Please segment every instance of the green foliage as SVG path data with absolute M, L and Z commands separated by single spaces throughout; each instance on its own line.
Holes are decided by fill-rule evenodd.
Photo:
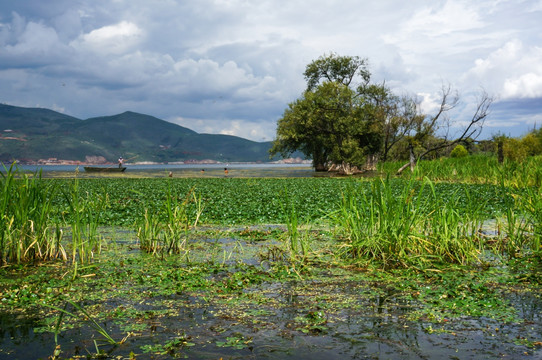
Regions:
M 450 154 L 450 157 L 455 158 L 460 158 L 468 156 L 468 152 L 463 145 L 459 144 L 454 148 Z
M 539 258 L 542 254 L 542 186 L 538 185 L 539 186 L 529 186 L 520 194 L 516 196 L 517 208 L 521 215 L 520 224 L 524 226 L 526 234 L 530 234 L 525 241 L 535 255 L 536 254 Z
M 61 233 L 57 226 L 55 233 L 52 229 L 49 217 L 53 210 L 52 199 L 56 193 L 56 188 L 53 184 L 42 181 L 40 172 L 30 176 L 19 171 L 13 165 L 9 168 L 4 168 L 4 172 L 0 172 L 0 265 L 7 263 L 19 263 L 39 261 L 53 259 L 63 254 L 63 249 L 60 243 Z
M 184 334 L 168 341 L 165 344 L 147 345 L 140 346 L 144 353 L 151 353 L 159 355 L 167 355 L 174 358 L 183 357 L 179 354 L 182 349 L 189 347 L 195 346 L 195 343 L 191 342 L 191 337 Z
M 532 156 L 542 155 L 542 129 L 534 129 L 522 138 L 509 138 L 505 136 L 501 136 L 499 139 L 504 142 L 504 154 L 507 159 L 512 161 L 521 162 Z
M 150 223 L 154 222 L 163 224 L 167 224 L 167 215 L 165 211 L 169 184 L 180 205 L 193 188 L 193 194 L 185 207 L 192 225 L 201 209 L 198 223 L 203 224 L 239 225 L 256 224 L 286 224 L 287 213 L 283 211 L 284 193 L 288 194 L 289 209 L 294 209 L 297 218 L 308 224 L 314 224 L 327 221 L 326 215 L 339 209 L 342 196 L 348 186 L 363 189 L 369 189 L 372 182 L 364 181 L 353 182 L 346 178 L 316 178 L 270 178 L 255 179 L 232 178 L 167 178 L 125 179 L 121 178 L 95 179 L 79 179 L 79 191 L 82 198 L 98 196 L 104 192 L 108 194 L 108 205 L 100 216 L 98 225 L 138 227 L 144 219 L 146 210 Z M 445 183 L 439 182 L 434 184 L 437 192 L 442 193 L 445 200 L 452 192 L 462 193 L 469 190 L 473 195 L 475 200 L 484 205 L 484 214 L 491 217 L 504 212 L 511 198 L 499 185 L 499 174 L 489 175 L 489 179 L 482 179 L 481 174 L 489 172 L 482 161 L 470 163 L 472 157 L 468 157 L 467 164 L 479 166 L 476 171 L 463 169 L 463 162 L 457 164 L 457 174 L 453 174 L 450 164 L 454 159 L 421 162 L 417 176 L 430 178 L 435 181 L 447 180 L 452 182 L 462 175 L 469 178 L 474 184 Z M 52 206 L 51 220 L 62 224 L 62 214 L 68 214 L 69 208 L 65 198 L 58 196 L 53 199 Z M 534 181 L 533 170 L 526 165 L 520 168 L 506 172 L 512 177 L 505 182 L 518 181 L 522 172 L 529 175 L 529 182 Z M 72 181 L 63 179 L 45 180 L 59 187 L 63 192 L 68 190 Z M 390 179 L 391 185 L 398 192 L 404 185 L 404 179 Z M 459 210 L 467 203 L 461 200 Z
M 370 73 L 366 68 L 365 61 L 355 57 L 345 57 L 332 54 L 314 61 L 308 65 L 305 74 L 308 84 L 308 88 L 299 99 L 289 105 L 282 118 L 278 120 L 277 137 L 270 151 L 272 155 L 279 153 L 285 156 L 295 151 L 299 150 L 312 160 L 316 169 L 323 169 L 330 163 L 340 164 L 344 163 L 360 167 L 364 164 L 366 156 L 375 153 L 379 148 L 381 143 L 380 128 L 373 113 L 374 109 L 369 96 L 362 96 L 372 88 L 366 86 L 370 78 Z M 361 78 L 362 82 L 357 91 L 349 86 L 357 75 Z
M 333 82 L 349 86 L 356 76 L 359 76 L 364 83 L 368 82 L 370 78 L 370 73 L 367 69 L 367 59 L 362 59 L 356 56 L 339 56 L 336 54 L 332 53 L 329 55 L 324 55 L 308 64 L 304 73 L 304 76 L 307 82 L 307 90 L 313 90 L 322 80 L 325 82 Z
M 241 334 L 237 333 L 233 336 L 227 337 L 225 341 L 217 341 L 216 344 L 219 347 L 229 347 L 240 350 L 249 347 L 252 342 L 252 337 L 245 337 Z
M 309 251 L 309 244 L 306 237 L 302 235 L 299 229 L 299 216 L 295 207 L 291 202 L 286 191 L 282 195 L 283 199 L 281 205 L 281 209 L 285 216 L 284 223 L 286 223 L 287 229 L 287 235 L 288 239 L 287 246 L 288 251 L 292 260 L 297 260 L 298 258 L 304 261 L 307 259 Z
M 107 192 L 102 187 L 98 193 L 90 195 L 89 193 L 83 194 L 79 191 L 79 181 L 76 177 L 70 185 L 68 190 L 64 189 L 63 194 L 69 209 L 63 214 L 65 217 L 64 222 L 70 224 L 71 228 L 71 232 L 72 262 L 78 261 L 82 263 L 90 262 L 95 252 L 99 252 L 101 245 L 101 238 L 97 230 L 98 224 L 102 223 L 101 218 L 106 211 L 109 204 Z
M 145 208 L 143 218 L 139 223 L 137 231 L 141 249 L 145 251 L 155 253 L 159 252 L 163 254 L 178 254 L 186 250 L 187 234 L 191 226 L 196 226 L 202 211 L 201 197 L 197 196 L 191 188 L 182 201 L 173 191 L 170 178 L 168 185 L 168 190 L 166 200 L 158 211 L 159 216 Z M 196 212 L 192 218 L 188 210 L 189 204 L 194 204 Z M 163 222 L 159 219 L 160 215 L 165 219 Z
M 144 178 L 134 179 L 111 178 L 107 179 L 79 179 L 79 191 L 82 197 L 87 193 L 90 197 L 100 194 L 104 187 L 109 197 L 109 205 L 102 214 L 101 225 L 113 225 L 132 226 L 143 219 L 146 210 L 159 222 L 166 223 L 167 215 L 164 211 L 168 190 L 176 197 L 180 204 L 192 189 L 201 201 L 202 209 L 199 222 L 207 224 L 276 224 L 283 223 L 284 215 L 281 209 L 280 195 L 285 189 L 289 195 L 291 203 L 302 217 L 308 221 L 315 221 L 324 215 L 322 210 L 334 206 L 340 197 L 340 189 L 346 184 L 343 179 L 309 178 L 285 178 L 281 179 L 265 178 L 260 179 L 230 178 Z M 54 199 L 54 215 L 56 221 L 62 222 L 61 213 L 67 211 L 67 203 L 61 196 Z M 198 212 L 198 203 L 190 200 L 186 209 L 190 218 L 195 220 Z M 70 180 L 56 179 L 47 181 L 55 183 L 62 189 L 69 188 Z M 171 185 L 171 191 L 167 188 Z
M 421 184 L 413 181 L 405 182 L 401 189 L 394 189 L 389 179 L 384 180 L 378 179 L 373 181 L 369 190 L 348 189 L 343 196 L 341 208 L 333 217 L 337 226 L 338 233 L 343 239 L 343 247 L 347 254 L 366 259 L 379 261 L 386 267 L 418 265 L 436 262 L 467 264 L 478 259 L 478 248 L 475 244 L 479 241 L 477 231 L 481 226 L 482 221 L 480 208 L 471 202 L 475 200 L 468 192 L 469 205 L 459 212 L 461 198 L 455 193 L 448 194 L 445 198 L 428 179 Z
M 272 155 L 279 154 L 286 156 L 299 149 L 308 158 L 312 159 L 315 170 L 326 170 L 332 165 L 345 174 L 354 173 L 353 166 L 365 170 L 374 170 L 375 164 L 379 156 L 385 161 L 393 155 L 401 156 L 402 152 L 392 151 L 397 147 L 407 149 L 407 154 L 414 148 L 418 158 L 447 147 L 448 139 L 435 139 L 435 131 L 441 124 L 440 116 L 454 107 L 458 99 L 450 99 L 451 89 L 443 89 L 441 108 L 433 118 L 419 112 L 419 108 L 412 97 L 395 95 L 385 84 L 370 84 L 370 73 L 367 69 L 366 60 L 358 57 L 332 55 L 323 56 L 307 65 L 304 75 L 307 82 L 307 88 L 300 98 L 289 104 L 282 117 L 278 120 L 276 138 L 270 151 Z M 491 100 L 486 96 L 468 128 L 484 118 Z M 467 131 L 463 136 L 476 133 Z
M 456 242 L 466 233 L 474 234 L 478 229 L 480 219 L 498 219 L 503 236 L 496 244 L 499 254 L 522 254 L 525 245 L 535 251 L 539 248 L 536 235 L 540 232 L 539 205 L 536 200 L 542 177 L 542 170 L 535 159 L 520 163 L 508 162 L 499 166 L 493 158 L 474 156 L 462 160 L 448 159 L 422 162 L 410 179 L 389 179 L 384 185 L 366 181 L 353 181 L 343 178 L 246 179 L 242 178 L 162 178 L 136 179 L 114 178 L 65 180 L 61 179 L 42 179 L 36 182 L 42 189 L 57 188 L 64 197 L 48 191 L 41 204 L 50 203 L 47 218 L 48 240 L 56 246 L 54 254 L 65 256 L 64 248 L 72 250 L 71 259 L 87 263 L 102 247 L 103 239 L 99 233 L 99 226 L 108 225 L 130 226 L 137 229 L 142 248 L 155 253 L 182 253 L 186 247 L 187 232 L 197 224 L 285 224 L 288 229 L 288 244 L 292 257 L 306 258 L 311 250 L 299 226 L 328 225 L 329 215 L 343 211 L 350 198 L 357 199 L 342 219 L 345 223 L 343 236 L 372 239 L 383 238 L 375 247 L 392 240 L 401 246 L 403 239 L 410 241 L 415 237 L 445 240 L 436 243 L 444 248 L 430 250 L 446 261 L 468 262 L 470 257 L 461 255 L 462 247 Z M 421 200 L 417 178 L 431 178 L 431 184 L 427 183 Z M 423 206 L 409 208 L 415 204 L 409 201 L 434 203 L 429 217 Z M 476 184 L 441 183 L 442 180 L 456 181 L 466 179 Z M 367 208 L 380 216 L 365 222 Z M 396 217 L 400 216 L 418 225 L 407 227 Z M 364 209 L 357 220 L 351 217 L 356 207 Z M 8 235 L 11 230 L 8 216 L 3 223 Z M 12 243 L 4 241 L 2 249 L 6 254 Z M 367 230 L 356 230 L 357 226 L 370 226 Z M 70 231 L 64 234 L 67 224 Z
M 339 344 L 351 345 L 354 336 L 364 350 L 366 343 L 374 344 L 379 334 L 358 330 L 386 326 L 387 330 L 416 335 L 425 329 L 427 339 L 442 341 L 442 334 L 460 334 L 459 345 L 472 337 L 487 344 L 504 342 L 509 356 L 523 356 L 527 348 L 515 344 L 519 332 L 523 345 L 538 341 L 540 327 L 537 322 L 540 287 L 540 260 L 535 257 L 519 257 L 505 265 L 498 259 L 493 267 L 482 262 L 473 267 L 434 263 L 428 268 L 382 270 L 374 261 L 363 266 L 336 256 L 336 237 L 327 236 L 319 241 L 323 256 L 310 265 L 312 270 L 293 277 L 279 260 L 271 266 L 258 265 L 258 255 L 245 253 L 243 260 L 255 265 L 239 263 L 229 265 L 206 260 L 188 261 L 178 256 L 165 256 L 162 260 L 134 250 L 133 243 L 121 242 L 118 247 L 110 247 L 96 257 L 96 265 L 80 267 L 77 276 L 66 276 L 66 272 L 72 272 L 74 265 L 54 264 L 38 267 L 0 266 L 0 309 L 7 319 L 25 319 L 20 309 L 41 316 L 29 331 L 34 331 L 33 342 L 53 346 L 52 334 L 63 334 L 62 358 L 85 356 L 89 358 L 128 356 L 129 351 L 143 357 L 194 358 L 205 352 L 207 357 L 219 358 L 225 353 L 246 357 L 283 347 L 285 336 L 313 342 L 348 340 Z M 422 204 L 432 191 L 430 184 L 413 183 L 411 187 L 401 179 L 389 179 L 390 189 L 381 188 L 380 193 L 389 191 L 403 203 L 402 193 L 415 192 L 409 201 Z M 487 187 L 468 187 L 470 194 L 464 195 L 464 188 L 453 184 L 432 184 L 443 199 L 456 196 L 453 208 L 464 213 L 471 213 L 468 197 L 478 197 L 477 190 Z M 207 254 L 217 245 L 212 239 L 222 239 L 225 233 L 208 231 L 191 240 L 192 251 Z M 369 196 L 376 184 L 349 180 L 342 182 Z M 472 350 L 458 350 L 454 345 L 447 354 L 468 357 Z M 344 329 L 345 319 L 356 319 L 352 330 Z M 245 238 L 253 246 L 261 244 L 262 240 Z M 532 302 L 517 299 L 533 297 Z M 485 347 L 479 353 L 490 354 Z M 2 349 L 10 351 L 9 342 Z M 37 332 L 50 332 L 41 337 Z M 410 211 L 418 211 L 408 204 Z M 265 246 L 275 243 L 271 239 Z
M 508 138 L 504 143 L 504 154 L 506 159 L 517 162 L 522 162 L 527 158 L 528 152 L 527 148 L 524 144 L 520 139 L 512 138 Z
M 529 157 L 522 162 L 507 160 L 503 164 L 499 164 L 496 157 L 481 155 L 474 155 L 462 159 L 444 158 L 440 158 L 433 160 L 420 161 L 418 164 L 414 173 L 403 173 L 403 177 L 413 177 L 419 179 L 426 177 L 435 181 L 446 181 L 467 183 L 490 184 L 500 184 L 506 186 L 522 187 L 531 186 L 540 186 L 542 183 L 542 175 L 541 156 Z M 388 162 L 379 164 L 379 169 L 383 174 L 394 175 L 401 164 L 400 162 Z

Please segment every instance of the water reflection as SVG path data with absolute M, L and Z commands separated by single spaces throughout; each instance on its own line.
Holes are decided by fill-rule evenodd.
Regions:
M 470 359 L 502 357 L 532 359 L 539 355 L 521 342 L 525 339 L 539 339 L 542 333 L 542 302 L 539 294 L 531 292 L 510 292 L 505 295 L 518 311 L 519 323 L 485 318 L 460 318 L 447 322 L 411 321 L 409 315 L 423 308 L 423 304 L 405 296 L 396 288 L 382 283 L 354 280 L 347 275 L 339 276 L 326 272 L 316 280 L 268 281 L 241 288 L 236 292 L 209 294 L 179 287 L 170 293 L 155 294 L 152 286 L 144 290 L 149 295 L 142 299 L 116 298 L 105 300 L 104 308 L 114 310 L 115 316 L 111 315 L 101 321 L 115 339 L 121 339 L 129 332 L 134 333 L 125 343 L 117 347 L 105 346 L 99 348 L 110 354 L 105 358 L 129 358 L 131 352 L 138 354 L 138 358 L 164 359 L 174 355 L 191 359 L 246 358 L 261 359 L 416 359 L 453 358 Z M 276 240 L 262 240 L 224 238 L 217 239 L 200 239 L 194 242 L 191 260 L 200 263 L 243 265 L 238 267 L 224 267 L 210 275 L 209 281 L 223 281 L 248 265 L 260 266 L 264 263 L 280 266 L 285 258 L 263 259 L 257 255 L 276 244 Z M 24 359 L 47 358 L 54 349 L 54 337 L 52 333 L 38 333 L 33 330 L 41 325 L 38 318 L 0 314 L 0 359 Z M 86 323 L 82 322 L 74 328 L 61 331 L 60 342 L 65 356 L 85 355 L 87 350 L 93 351 L 93 341 L 99 337 Z M 160 346 L 186 335 L 197 345 L 163 356 L 144 354 L 142 349 L 146 346 Z M 239 349 L 232 347 L 222 347 L 217 344 L 236 337 L 250 340 L 250 345 Z

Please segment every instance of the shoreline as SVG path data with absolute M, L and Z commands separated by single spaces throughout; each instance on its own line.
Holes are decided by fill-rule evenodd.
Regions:
M 296 164 L 301 165 L 312 164 L 312 160 L 303 160 L 299 158 L 291 158 L 274 161 L 264 162 L 263 161 L 249 162 L 238 161 L 226 162 L 211 160 L 192 160 L 172 162 L 154 162 L 150 161 L 132 162 L 126 162 L 125 165 L 136 165 L 134 166 L 143 165 L 208 165 L 241 164 L 248 164 L 252 165 L 263 164 L 261 165 L 270 164 L 277 164 L 294 165 Z M 10 163 L 1 163 L 5 166 L 11 166 L 12 164 L 34 166 L 57 166 L 61 165 L 74 166 L 113 166 L 118 164 L 115 162 L 91 162 L 68 160 L 40 160 L 34 161 L 26 161 L 22 162 L 17 160 Z

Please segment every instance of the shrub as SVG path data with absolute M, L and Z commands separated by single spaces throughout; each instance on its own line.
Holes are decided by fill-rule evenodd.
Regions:
M 460 158 L 464 157 L 468 155 L 468 151 L 466 150 L 464 146 L 459 144 L 453 149 L 450 155 L 453 158 Z
M 504 154 L 506 158 L 513 161 L 520 162 L 524 161 L 528 155 L 528 150 L 524 144 L 520 139 L 514 138 L 508 138 L 504 143 Z

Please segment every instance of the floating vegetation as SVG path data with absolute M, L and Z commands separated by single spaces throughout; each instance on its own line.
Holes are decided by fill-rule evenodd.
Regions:
M 534 358 L 541 354 L 542 310 L 541 187 L 534 182 L 501 176 L 501 181 L 441 182 L 436 175 L 375 178 L 148 178 L 44 179 L 38 174 L 20 174 L 12 167 L 2 173 L 0 260 L 0 358 L 189 358 L 204 359 L 231 358 L 333 358 L 407 358 L 504 356 Z

